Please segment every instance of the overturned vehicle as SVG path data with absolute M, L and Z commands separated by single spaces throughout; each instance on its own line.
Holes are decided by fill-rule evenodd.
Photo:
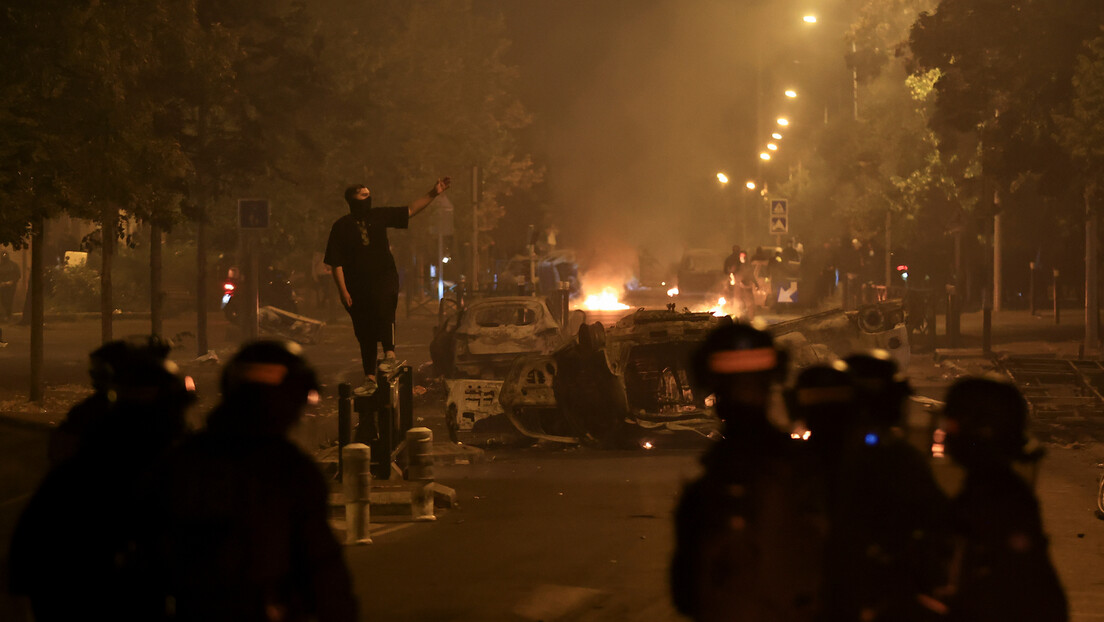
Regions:
M 449 390 L 445 415 L 452 441 L 475 443 L 510 437 L 617 447 L 637 446 L 668 435 L 712 436 L 721 427 L 712 408 L 711 397 L 691 387 L 689 367 L 691 355 L 708 333 L 732 318 L 684 311 L 639 309 L 621 318 L 608 330 L 599 322 L 586 324 L 579 311 L 572 315 L 577 331 L 560 328 L 558 346 L 528 338 L 526 347 L 517 347 L 509 365 L 501 358 L 493 371 L 486 367 L 466 368 L 467 375 L 446 380 Z M 900 304 L 889 302 L 849 312 L 835 310 L 777 323 L 767 328 L 790 353 L 795 369 L 876 347 L 889 350 L 903 367 L 908 365 L 908 336 Z M 548 309 L 544 303 L 529 297 L 530 303 Z M 454 348 L 454 354 L 461 357 L 463 350 Z
M 690 386 L 688 363 L 691 353 L 712 329 L 732 319 L 709 314 L 641 309 L 620 319 L 607 331 L 601 323 L 583 324 L 580 311 L 572 314 L 579 327 L 574 336 L 552 351 L 518 353 L 501 378 L 457 378 L 446 380 L 449 390 L 445 418 L 453 441 L 477 442 L 508 431 L 525 437 L 569 443 L 591 443 L 614 446 L 635 442 L 641 434 L 686 431 L 708 436 L 718 426 L 706 396 Z

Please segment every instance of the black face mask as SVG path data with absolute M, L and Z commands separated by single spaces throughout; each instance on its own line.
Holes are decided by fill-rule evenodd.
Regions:
M 366 218 L 372 207 L 372 198 L 370 196 L 364 199 L 359 199 L 353 198 L 348 201 L 351 213 L 355 218 L 360 219 Z

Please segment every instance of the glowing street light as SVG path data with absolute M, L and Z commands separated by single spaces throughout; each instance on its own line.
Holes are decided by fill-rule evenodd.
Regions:
M 776 120 L 776 121 L 779 126 L 783 126 L 784 127 L 789 125 L 789 122 L 787 118 L 781 117 Z
M 755 182 L 750 180 L 744 185 L 750 190 L 755 190 L 757 186 Z
M 718 172 L 716 175 L 718 181 L 722 184 L 726 184 L 730 181 L 726 174 L 722 172 Z
M 805 15 L 802 20 L 806 23 L 813 24 L 817 23 L 817 19 L 815 15 Z
M 767 149 L 769 149 L 772 151 L 778 151 L 778 145 L 777 145 L 773 143 L 767 143 Z
M 775 132 L 771 135 L 773 139 L 777 140 L 781 140 L 783 137 L 781 133 Z
M 769 153 L 765 152 L 761 152 L 759 155 L 760 158 L 765 161 L 769 161 L 771 159 L 771 155 Z
M 797 95 L 796 91 L 792 89 L 789 89 L 785 91 L 785 93 L 786 97 L 791 98 L 795 98 L 798 96 Z

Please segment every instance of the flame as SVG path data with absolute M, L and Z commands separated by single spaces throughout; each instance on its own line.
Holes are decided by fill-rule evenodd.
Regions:
M 619 310 L 628 310 L 630 306 L 620 302 L 618 299 L 618 292 L 612 287 L 605 287 L 600 294 L 588 294 L 581 307 L 587 310 L 602 310 L 606 311 Z
M 729 314 L 725 309 L 727 302 L 724 297 L 719 297 L 716 305 L 712 307 L 709 311 L 711 314 L 717 317 L 721 317 L 725 316 Z
M 667 290 L 667 294 L 669 297 L 673 297 L 679 295 L 679 290 L 677 286 L 675 286 Z

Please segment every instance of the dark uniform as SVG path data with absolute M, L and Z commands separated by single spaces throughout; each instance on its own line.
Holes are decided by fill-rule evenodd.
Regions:
M 839 484 L 832 510 L 826 574 L 829 581 L 826 591 L 828 619 L 894 621 L 927 620 L 939 616 L 945 607 L 934 595 L 946 581 L 944 565 L 950 549 L 947 499 L 935 481 L 926 455 L 907 442 L 900 431 L 906 400 L 911 390 L 888 351 L 877 350 L 844 359 L 856 388 L 859 407 L 856 435 L 847 456 L 841 464 Z
M 228 364 L 223 376 L 223 402 L 209 415 L 207 428 L 173 451 L 159 477 L 163 491 L 156 499 L 153 519 L 163 528 L 155 537 L 155 571 L 172 619 L 199 622 L 282 620 L 288 621 L 350 622 L 356 618 L 356 605 L 341 550 L 328 524 L 328 488 L 314 461 L 286 437 L 318 383 L 295 343 L 259 342 L 245 346 Z
M 105 393 L 109 408 L 97 415 L 95 425 L 88 428 L 74 454 L 55 467 L 45 478 L 20 517 L 14 533 L 9 558 L 12 593 L 28 595 L 38 622 L 81 620 L 147 621 L 160 619 L 163 604 L 146 571 L 146 501 L 157 482 L 153 474 L 166 449 L 184 434 L 184 411 L 193 398 L 173 364 L 157 356 L 145 358 L 137 356 L 128 360 L 118 359 Z
M 1035 461 L 1041 456 L 1024 452 L 1027 404 L 1014 386 L 1002 380 L 967 378 L 951 386 L 946 399 L 946 451 L 966 469 L 966 477 L 962 490 L 952 501 L 953 525 L 957 547 L 950 570 L 952 592 L 948 620 L 978 622 L 1020 620 L 1036 622 L 1057 622 L 1067 620 L 1069 615 L 1066 597 L 1050 558 L 1037 500 L 1029 485 L 1011 466 L 1014 461 Z
M 408 207 L 369 207 L 341 217 L 332 225 L 323 262 L 333 268 L 342 267 L 346 286 L 352 299 L 352 305 L 345 308 L 352 320 L 355 335 L 360 345 L 364 374 L 375 374 L 376 343 L 381 343 L 384 351 L 393 351 L 395 346 L 394 323 L 399 291 L 399 279 L 395 261 L 390 249 L 387 233 L 388 228 L 406 229 L 409 222 Z
M 695 380 L 716 396 L 717 411 L 724 423 L 723 438 L 703 456 L 704 474 L 685 488 L 676 511 L 676 548 L 671 567 L 672 596 L 678 610 L 696 620 L 812 620 L 816 609 L 822 532 L 816 512 L 811 512 L 792 463 L 788 436 L 768 422 L 766 411 L 771 388 L 784 364 L 769 335 L 743 324 L 717 328 L 695 356 Z

